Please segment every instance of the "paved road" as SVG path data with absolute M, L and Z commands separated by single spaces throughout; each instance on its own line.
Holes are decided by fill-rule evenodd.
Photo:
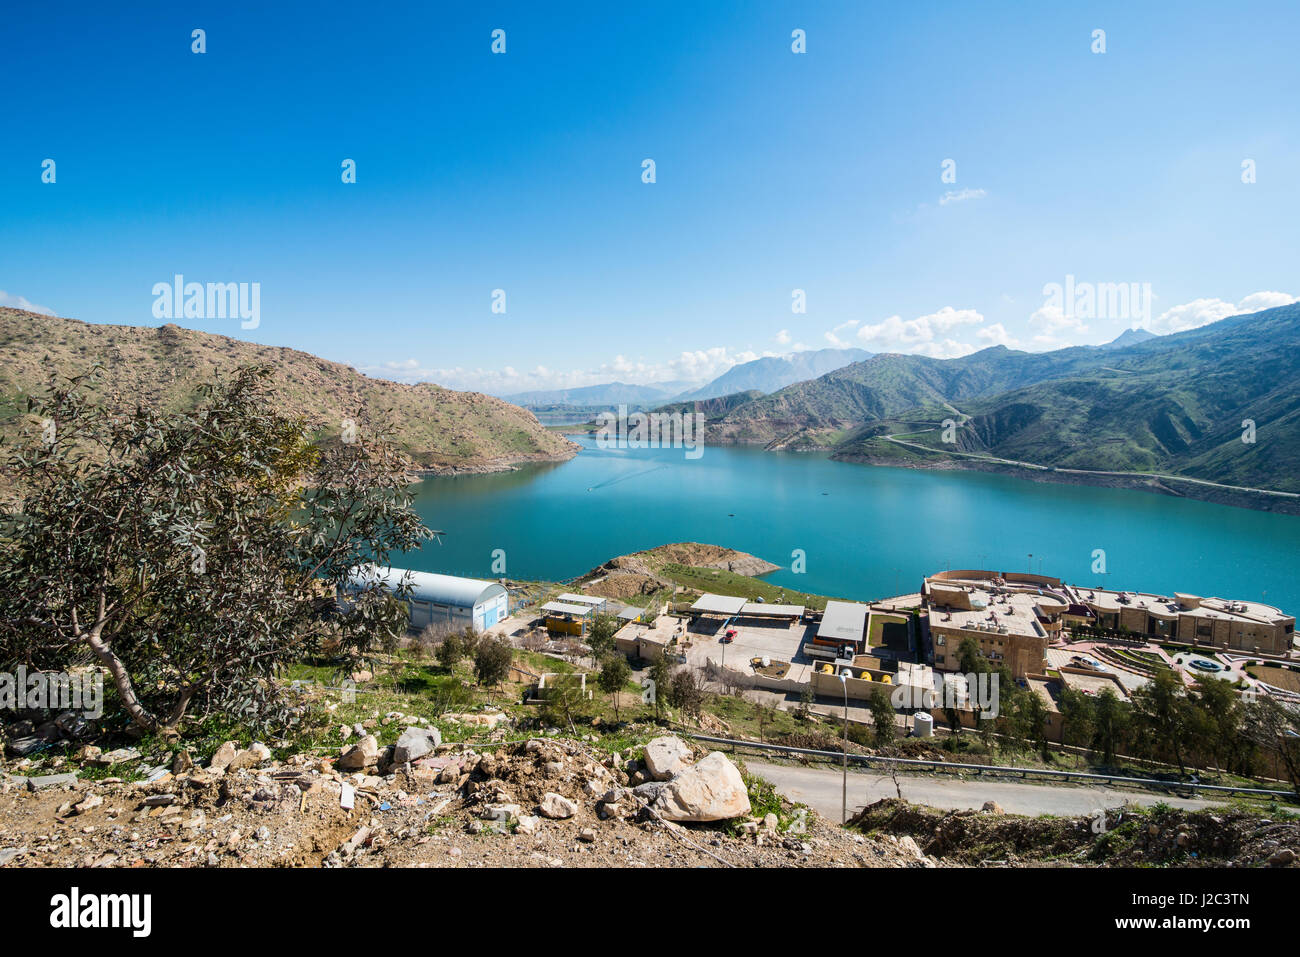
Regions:
M 1187 799 L 1103 786 L 1038 784 L 995 779 L 968 781 L 947 776 L 898 775 L 904 799 L 942 809 L 979 809 L 985 801 L 994 800 L 1008 813 L 1028 814 L 1087 815 L 1099 808 L 1112 808 L 1128 803 L 1149 805 L 1161 802 L 1184 809 L 1198 809 L 1212 806 L 1217 802 L 1201 799 Z M 822 765 L 809 767 L 771 764 L 745 756 L 745 763 L 749 770 L 773 783 L 786 798 L 808 804 L 832 822 L 840 819 L 842 771 Z M 848 785 L 849 812 L 883 798 L 898 796 L 890 775 L 869 771 L 849 770 Z
M 1288 492 L 1277 490 L 1229 485 L 1186 476 L 1154 473 L 1081 469 L 1060 467 L 1054 470 L 1060 473 L 1088 476 L 1112 476 L 1124 478 L 1152 478 L 1169 481 L 1187 483 L 1228 490 L 1262 494 L 1286 498 L 1300 498 L 1300 493 Z M 935 429 L 923 429 L 918 431 L 882 436 L 889 442 L 931 453 L 938 453 L 1041 471 L 1052 471 L 1051 467 L 1042 464 L 946 449 L 940 449 L 898 438 L 900 434 L 912 435 L 935 431 Z

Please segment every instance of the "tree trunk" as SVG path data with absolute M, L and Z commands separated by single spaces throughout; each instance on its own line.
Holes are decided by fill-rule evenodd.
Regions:
M 156 717 L 146 710 L 140 702 L 134 691 L 131 679 L 124 665 L 100 635 L 98 627 L 83 636 L 91 649 L 109 671 L 126 710 L 136 725 L 147 731 L 157 731 L 159 726 Z M 181 712 L 189 699 L 186 695 L 181 706 Z M 179 714 L 175 720 L 179 721 Z

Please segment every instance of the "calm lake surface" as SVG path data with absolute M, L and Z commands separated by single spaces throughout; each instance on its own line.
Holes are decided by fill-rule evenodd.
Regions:
M 405 559 L 413 569 L 492 578 L 492 550 L 505 550 L 506 574 L 514 578 L 555 580 L 576 577 L 612 557 L 670 542 L 697 541 L 735 548 L 784 566 L 767 580 L 809 592 L 867 600 L 917 589 L 923 576 L 946 567 L 1015 570 L 1039 571 L 1081 584 L 1267 601 L 1293 614 L 1300 608 L 1300 519 L 1143 492 L 1032 482 L 999 475 L 872 467 L 832 461 L 824 455 L 709 446 L 698 460 L 687 460 L 683 449 L 599 449 L 584 437 L 580 454 L 566 464 L 531 466 L 510 473 L 427 479 L 418 486 L 416 505 L 426 524 L 446 534 Z M 1094 549 L 1104 549 L 1108 574 L 1104 579 L 1091 571 Z M 807 555 L 805 573 L 790 570 L 796 549 Z

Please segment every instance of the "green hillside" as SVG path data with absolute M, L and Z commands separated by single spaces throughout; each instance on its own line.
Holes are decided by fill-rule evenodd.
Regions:
M 1197 330 L 1106 347 L 1077 347 L 1033 355 L 996 347 L 951 361 L 901 355 L 880 355 L 736 407 L 711 428 L 709 441 L 759 443 L 774 448 L 815 447 L 832 449 L 838 457 L 901 464 L 929 464 L 958 450 L 1060 468 L 1169 473 L 1236 485 L 1300 492 L 1300 304 L 1233 318 Z M 954 445 L 943 445 L 940 429 L 945 418 L 961 422 Z M 889 433 L 934 449 L 933 455 L 884 440 Z M 1255 422 L 1255 443 L 1243 443 L 1244 419 Z

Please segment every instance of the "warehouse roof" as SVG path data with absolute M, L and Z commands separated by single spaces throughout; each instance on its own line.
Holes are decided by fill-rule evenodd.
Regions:
M 350 584 L 361 587 L 377 582 L 394 591 L 405 582 L 409 582 L 411 590 L 408 598 L 456 607 L 471 607 L 501 595 L 507 594 L 507 590 L 500 584 L 482 580 L 395 568 L 379 568 L 374 565 L 365 565 L 354 572 L 350 579 Z
M 723 596 L 705 593 L 691 607 L 691 611 L 706 613 L 732 615 L 740 613 L 747 601 L 742 597 Z
M 590 596 L 572 593 L 564 593 L 557 596 L 557 600 L 574 604 L 583 604 L 595 606 L 604 605 L 608 599 L 598 596 Z
M 857 642 L 863 640 L 868 609 L 865 604 L 834 601 L 828 601 L 817 634 L 818 638 L 840 641 L 850 641 Z
M 792 618 L 801 617 L 804 611 L 804 606 L 758 603 L 753 602 L 744 604 L 740 613 L 745 615 Z
M 592 606 L 554 601 L 545 603 L 541 606 L 543 611 L 564 614 L 574 615 L 584 617 L 590 614 L 593 610 Z

